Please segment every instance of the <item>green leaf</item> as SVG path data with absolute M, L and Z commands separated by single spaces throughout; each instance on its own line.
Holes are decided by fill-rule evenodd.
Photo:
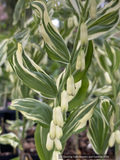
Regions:
M 14 37 L 16 40 L 18 42 L 22 44 L 23 48 L 26 46 L 28 39 L 30 35 L 30 28 L 24 28 L 26 29 L 22 29 L 15 34 Z
M 0 135 L 2 132 L 2 128 L 0 126 Z
M 16 25 L 20 19 L 23 9 L 25 2 L 24 0 L 18 0 L 16 5 L 15 8 L 13 15 L 13 25 Z
M 70 111 L 77 107 L 81 105 L 85 98 L 87 89 L 89 85 L 89 82 L 86 76 L 84 78 L 83 76 L 82 83 L 82 84 L 79 90 L 75 96 L 69 103 L 68 111 L 69 110 Z
M 43 37 L 45 42 L 45 45 L 47 53 L 51 59 L 56 60 L 54 61 L 59 61 L 63 63 L 69 63 L 70 59 L 70 54 L 68 48 L 66 46 L 62 37 L 55 26 L 52 23 L 48 14 L 46 5 L 45 1 L 35 1 L 31 3 L 31 7 L 34 9 L 38 16 L 42 20 L 40 26 L 40 33 Z
M 50 107 L 46 104 L 34 99 L 28 98 L 24 99 L 20 99 L 12 101 L 11 107 L 10 105 L 9 108 L 13 110 L 17 110 L 21 112 L 26 118 L 34 121 L 45 127 L 49 127 L 50 123 L 52 119 L 52 108 Z
M 104 119 L 101 115 L 100 110 L 96 108 L 94 111 L 93 117 L 89 120 L 89 129 L 87 135 L 93 148 L 95 152 L 96 153 L 100 155 L 100 154 L 103 155 L 101 154 L 106 154 L 108 149 L 108 142 L 110 135 L 109 133 L 108 135 L 109 129 L 109 128 Z
M 16 148 L 18 146 L 21 150 L 22 148 L 20 141 L 14 133 L 9 133 L 7 134 L 1 135 L 0 138 L 0 144 L 9 144 L 13 147 Z
M 73 74 L 75 83 L 79 81 L 83 78 L 87 71 L 91 63 L 92 58 L 93 54 L 93 46 L 92 41 L 89 41 L 89 43 L 86 56 L 85 57 L 85 68 L 82 72 L 80 71 L 76 71 L 75 68 L 75 63 L 72 67 L 74 71 L 74 73 Z
M 113 93 L 112 86 L 106 86 L 108 85 L 104 86 L 100 88 L 95 89 L 93 93 L 94 95 L 99 96 L 103 95 L 104 96 L 112 95 Z
M 43 71 L 33 60 L 29 58 L 25 52 L 24 50 L 22 53 L 22 49 L 21 46 L 13 56 L 13 63 L 12 61 L 13 67 L 16 73 L 22 82 L 26 85 L 31 88 L 36 92 L 47 98 L 54 98 L 56 97 L 57 89 L 54 81 Z
M 42 160 L 46 160 L 51 159 L 53 150 L 52 151 L 48 151 L 46 148 L 46 145 L 47 135 L 49 131 L 49 128 L 43 128 L 42 126 L 38 125 L 37 126 L 35 132 L 35 141 L 37 152 L 39 156 L 40 159 Z
M 7 56 L 7 49 L 8 39 L 3 40 L 0 44 L 0 66 L 2 66 L 6 60 Z
M 70 114 L 63 127 L 63 132 L 64 136 L 61 139 L 62 142 L 66 141 L 72 134 L 77 132 L 79 129 L 79 132 L 84 130 L 85 128 L 86 123 L 87 121 L 92 115 L 94 108 L 97 104 L 98 103 L 98 99 L 95 99 L 94 101 L 87 105 L 86 106 L 84 105 L 80 107 L 79 107 L 76 109 Z

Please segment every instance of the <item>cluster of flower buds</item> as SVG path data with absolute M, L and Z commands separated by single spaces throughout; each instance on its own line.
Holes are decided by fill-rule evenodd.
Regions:
M 114 131 L 116 132 L 112 132 L 112 133 L 109 140 L 109 146 L 112 147 L 113 147 L 114 143 L 115 145 L 115 140 L 119 145 L 120 143 L 120 131 L 118 130 Z
M 57 106 L 59 107 L 55 107 L 53 110 L 53 120 L 51 122 L 50 126 L 50 130 L 47 136 L 46 147 L 48 151 L 52 150 L 53 148 L 53 144 L 55 144 L 56 149 L 59 151 L 63 150 L 62 149 L 62 145 L 60 139 L 63 135 L 63 133 L 62 129 L 63 125 L 64 125 L 62 112 L 61 107 Z
M 78 27 L 78 21 L 76 16 L 74 15 L 73 17 L 69 17 L 68 20 L 68 24 L 67 22 L 68 28 L 74 27 L 72 26 Z
M 97 5 L 96 0 L 91 0 L 90 5 L 90 15 L 91 19 L 96 19 L 97 15 Z
M 81 25 L 80 32 L 81 44 L 82 46 L 86 46 L 88 42 L 88 36 L 87 27 L 85 23 L 83 22 Z
M 79 54 L 78 55 L 76 63 L 76 70 L 78 70 L 83 71 L 85 68 L 85 57 L 84 50 L 81 50 Z

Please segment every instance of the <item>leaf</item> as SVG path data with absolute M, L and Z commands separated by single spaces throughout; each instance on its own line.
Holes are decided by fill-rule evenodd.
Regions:
M 0 44 L 0 66 L 2 66 L 6 60 L 7 56 L 7 49 L 8 39 L 3 40 Z
M 18 42 L 22 44 L 22 45 L 24 49 L 26 45 L 29 37 L 30 35 L 30 28 L 24 28 L 26 29 L 22 29 L 15 34 L 14 37 L 16 40 Z
M 107 153 L 108 147 L 108 142 L 110 135 L 109 133 L 108 135 L 109 128 L 105 121 L 104 122 L 104 118 L 101 115 L 100 110 L 96 108 L 94 111 L 93 116 L 89 121 L 89 129 L 87 135 L 89 139 L 91 144 L 92 144 L 93 150 L 94 150 L 96 154 L 102 155 L 103 153 L 103 155 Z
M 20 44 L 20 48 L 17 51 L 13 56 L 13 62 L 10 64 L 12 64 L 15 71 L 18 76 L 23 83 L 34 90 L 36 92 L 47 98 L 54 98 L 56 97 L 57 89 L 54 81 L 43 71 L 33 60 L 29 58 L 25 52 L 24 50 L 22 53 L 22 49 Z
M 109 4 L 104 7 L 98 14 L 98 18 L 94 21 L 90 19 L 87 21 L 88 31 L 88 36 L 89 34 L 88 38 L 89 40 L 94 39 L 110 31 L 116 27 L 119 22 L 119 7 L 120 3 L 119 0 L 115 1 L 111 1 L 113 2 Z
M 2 128 L 0 126 L 0 135 L 2 132 Z
M 41 160 L 46 160 L 51 159 L 52 155 L 52 152 L 54 151 L 49 151 L 46 149 L 46 145 L 47 135 L 49 131 L 49 128 L 44 128 L 38 124 L 35 131 L 35 143 L 38 155 Z
M 16 25 L 20 19 L 20 17 L 22 13 L 25 2 L 24 0 L 18 0 L 16 5 L 15 8 L 13 15 L 13 25 Z
M 79 106 L 80 106 L 83 101 L 84 101 L 86 94 L 87 89 L 89 85 L 89 82 L 86 76 L 82 79 L 82 84 L 79 90 L 75 96 L 69 103 L 68 111 L 70 111 Z
M 100 88 L 95 89 L 93 93 L 94 95 L 99 96 L 104 95 L 102 96 L 112 95 L 113 94 L 112 87 L 113 86 L 106 86 L 108 85 L 104 86 Z
M 9 144 L 14 148 L 16 148 L 18 146 L 21 150 L 22 148 L 22 147 L 20 143 L 20 141 L 14 133 L 10 133 L 2 135 L 0 137 L 0 144 Z
M 7 123 L 10 125 L 6 128 L 11 131 L 17 130 L 20 126 L 23 126 L 23 121 L 19 119 L 14 121 L 6 120 L 6 124 Z
M 102 101 L 101 99 L 100 105 L 100 109 L 102 116 L 104 119 L 107 125 L 109 126 L 110 120 L 110 118 L 114 110 L 114 107 L 111 105 L 109 100 L 107 99 L 103 99 Z
M 75 65 L 72 66 L 72 67 L 74 71 L 74 73 L 73 74 L 75 83 L 79 81 L 83 78 L 89 67 L 90 66 L 93 54 L 93 46 L 92 41 L 89 41 L 89 43 L 86 56 L 85 57 L 85 68 L 82 72 L 80 71 L 76 71 L 75 69 Z
M 52 23 L 48 14 L 45 1 L 35 1 L 31 3 L 31 7 L 34 9 L 37 14 L 39 18 L 41 18 L 40 30 L 40 34 L 43 36 L 45 43 L 45 45 L 47 53 L 51 59 L 64 63 L 69 63 L 70 59 L 70 54 L 68 48 L 66 46 L 64 41 L 62 37 L 55 26 Z
M 87 105 L 86 106 L 84 105 L 80 107 L 79 107 L 72 112 L 66 121 L 63 127 L 63 132 L 64 136 L 61 139 L 62 142 L 66 141 L 75 131 L 76 133 L 78 128 L 79 131 L 83 131 L 87 121 L 92 115 L 94 108 L 97 104 L 98 103 L 98 99 L 95 99 L 94 101 Z
M 24 98 L 26 99 L 19 99 L 12 101 L 11 107 L 10 105 L 9 108 L 13 110 L 17 110 L 21 112 L 26 118 L 34 121 L 45 127 L 49 127 L 50 123 L 52 119 L 52 108 L 50 107 L 46 104 L 37 100 L 29 98 Z

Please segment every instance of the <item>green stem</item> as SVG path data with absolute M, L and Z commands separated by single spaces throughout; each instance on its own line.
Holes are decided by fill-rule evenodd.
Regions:
M 23 115 L 23 125 L 22 138 L 22 144 L 23 150 L 21 151 L 20 160 L 23 160 L 24 158 L 24 147 L 25 135 L 25 129 L 26 119 Z

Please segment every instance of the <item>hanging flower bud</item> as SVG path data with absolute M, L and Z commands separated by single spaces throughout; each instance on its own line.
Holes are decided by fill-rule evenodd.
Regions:
M 67 91 L 64 90 L 61 94 L 61 106 L 62 112 L 66 112 L 68 109 L 68 96 Z
M 55 138 L 56 134 L 56 127 L 52 119 L 50 126 L 50 138 L 53 139 Z
M 112 133 L 114 129 L 114 112 L 113 110 L 112 115 L 110 118 L 110 126 Z
M 73 18 L 75 27 L 78 27 L 78 21 L 76 16 L 74 14 Z
M 109 146 L 112 147 L 113 147 L 113 146 L 115 142 L 115 132 L 113 132 L 110 137 L 109 142 Z
M 73 27 L 73 23 L 74 23 L 73 17 L 69 17 L 71 18 L 68 18 L 68 28 L 69 28 Z
M 57 124 L 59 127 L 63 127 L 63 123 L 64 125 L 63 121 L 63 117 L 61 107 L 57 107 L 56 110 L 56 120 Z
M 118 130 L 116 130 L 115 133 L 115 139 L 118 144 L 120 144 L 120 131 Z
M 76 63 L 76 70 L 78 70 L 83 71 L 85 68 L 85 57 L 83 49 L 79 55 L 78 55 Z
M 48 151 L 49 151 L 53 149 L 53 141 L 50 137 L 49 132 L 47 136 L 46 147 Z
M 67 91 L 68 95 L 74 95 L 75 91 L 74 79 L 72 75 L 71 74 L 67 80 Z
M 91 19 L 96 19 L 97 13 L 97 7 L 96 0 L 91 0 L 90 7 L 90 15 Z
M 60 160 L 58 159 L 62 160 L 64 160 L 60 158 L 62 157 L 58 157 L 62 154 L 58 151 L 54 151 L 52 156 L 52 160 Z
M 56 107 L 54 107 L 53 110 L 53 121 L 56 126 L 57 122 L 56 117 L 57 119 L 56 114 Z
M 81 44 L 82 46 L 87 45 L 88 39 L 87 27 L 85 23 L 82 23 L 81 26 L 80 30 Z
M 61 151 L 62 149 L 62 145 L 59 139 L 55 138 L 54 143 L 55 141 L 55 145 L 57 149 L 57 150 Z
M 104 75 L 106 80 L 108 84 L 111 84 L 111 80 L 109 75 L 108 72 L 105 72 Z
M 57 126 L 56 127 L 56 136 L 59 140 L 63 135 L 63 132 L 61 127 Z

